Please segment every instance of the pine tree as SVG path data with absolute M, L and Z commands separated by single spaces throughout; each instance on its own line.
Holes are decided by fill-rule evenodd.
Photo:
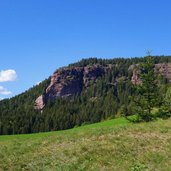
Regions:
M 135 100 L 138 117 L 138 120 L 149 121 L 153 119 L 153 116 L 152 111 L 154 107 L 158 106 L 159 102 L 159 91 L 157 81 L 157 76 L 154 69 L 154 59 L 150 55 L 144 58 L 144 62 L 140 64 L 140 77 L 141 83 L 138 85 L 136 85 L 137 95 L 136 99 Z

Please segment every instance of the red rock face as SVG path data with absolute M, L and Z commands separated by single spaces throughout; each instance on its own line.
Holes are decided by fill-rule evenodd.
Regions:
M 105 73 L 105 68 L 99 65 L 95 65 L 92 67 L 93 66 L 89 67 L 90 66 L 84 67 L 83 78 L 83 83 L 85 87 L 89 86 L 90 82 L 93 81 L 93 82 L 96 81 L 97 78 L 101 76 Z
M 35 102 L 36 106 L 35 104 L 35 109 L 39 110 L 43 109 L 45 105 L 44 100 L 44 96 L 42 95 L 38 97 Z
M 108 69 L 112 69 L 113 66 L 110 66 L 104 67 L 100 65 L 91 65 L 93 66 L 79 67 L 63 68 L 56 71 L 51 77 L 51 81 L 44 94 L 38 97 L 35 102 L 35 109 L 42 110 L 46 104 L 48 100 L 53 101 L 58 97 L 66 98 L 73 95 L 80 94 L 83 88 L 83 87 L 87 87 L 91 84 L 96 82 L 96 80 L 104 74 Z M 162 64 L 156 64 L 155 67 L 156 72 L 162 75 L 166 78 L 167 78 L 170 83 L 171 81 L 171 63 L 166 64 L 166 63 Z M 140 84 L 141 82 L 140 78 L 139 77 L 140 71 L 139 73 L 138 65 L 130 65 L 129 69 L 133 74 L 131 80 L 132 84 Z M 115 78 L 118 79 L 120 78 Z
M 61 97 L 64 98 L 81 92 L 83 85 L 83 68 L 64 68 L 54 73 L 51 78 L 51 82 L 50 84 L 46 90 L 46 98 L 52 100 L 52 101 L 56 99 L 57 97 Z
M 169 82 L 171 82 L 171 63 L 159 63 L 161 64 L 156 64 L 155 67 L 156 72 L 159 73 L 165 77 L 168 81 Z
M 168 81 L 169 82 L 171 82 L 171 63 L 158 63 L 160 64 L 155 64 L 155 68 L 154 68 L 156 73 L 159 74 L 163 75 Z M 140 78 L 139 77 L 140 72 L 137 65 L 131 65 L 130 68 L 130 70 L 134 71 L 133 72 L 132 79 L 131 77 L 131 82 L 135 85 L 140 84 L 141 82 Z
M 83 88 L 89 86 L 90 82 L 95 82 L 97 78 L 103 75 L 105 71 L 104 72 L 104 67 L 103 67 L 99 65 L 94 65 L 92 66 L 68 68 L 65 68 L 58 70 L 52 75 L 50 84 L 47 88 L 45 93 L 44 96 L 40 96 L 36 99 L 35 104 L 35 109 L 43 109 L 43 108 L 48 100 L 53 101 L 58 97 L 66 98 L 73 95 L 80 94 Z
M 131 81 L 134 85 L 138 85 L 142 82 L 141 81 L 139 77 L 139 73 L 140 75 L 139 71 L 135 70 L 134 69 L 133 74 L 131 80 Z

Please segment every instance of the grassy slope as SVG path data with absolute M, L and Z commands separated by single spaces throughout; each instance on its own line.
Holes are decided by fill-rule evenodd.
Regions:
M 160 170 L 167 171 L 171 170 L 171 119 L 167 120 L 161 120 L 150 123 L 132 124 L 122 118 L 120 118 L 99 123 L 76 128 L 70 130 L 46 133 L 27 135 L 5 136 L 0 136 L 0 170 L 78 170 L 115 170 L 119 171 L 130 170 L 134 171 L 143 170 Z

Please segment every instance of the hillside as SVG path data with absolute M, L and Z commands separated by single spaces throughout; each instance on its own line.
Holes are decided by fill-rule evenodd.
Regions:
M 137 124 L 132 124 L 123 118 L 119 118 L 95 124 L 80 127 L 64 131 L 52 132 L 27 135 L 0 136 L 0 170 L 63 170 L 61 171 L 70 170 L 109 170 L 116 171 L 120 170 L 125 171 L 142 171 L 146 170 L 151 171 L 171 171 L 171 119 L 165 120 L 159 120 L 154 122 Z
M 133 105 L 130 97 L 137 95 L 135 92 L 133 85 L 138 82 L 138 75 L 134 68 L 138 64 L 144 61 L 144 58 L 124 58 L 104 59 L 90 58 L 88 59 L 84 59 L 76 63 L 58 69 L 47 79 L 25 92 L 10 99 L 7 99 L 0 101 L 0 135 L 13 134 L 33 133 L 69 129 L 87 123 L 95 123 L 104 120 L 114 118 L 123 114 L 128 115 L 134 114 L 134 105 Z M 165 95 L 171 79 L 171 56 L 159 56 L 154 58 L 155 62 L 155 68 L 157 71 L 159 76 L 160 90 L 159 94 L 161 98 Z

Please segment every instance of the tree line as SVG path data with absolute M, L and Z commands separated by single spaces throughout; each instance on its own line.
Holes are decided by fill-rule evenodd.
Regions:
M 8 134 L 12 134 L 31 133 L 49 131 L 68 129 L 85 124 L 97 122 L 107 119 L 114 118 L 123 115 L 129 116 L 130 115 L 135 114 L 136 103 L 134 102 L 136 101 L 134 97 L 141 98 L 140 94 L 133 84 L 131 82 L 131 77 L 132 73 L 128 69 L 130 65 L 145 62 L 146 58 L 124 58 L 106 59 L 91 58 L 87 59 L 84 59 L 76 63 L 68 65 L 68 67 L 86 66 L 88 65 L 99 64 L 105 66 L 111 64 L 113 64 L 114 67 L 106 72 L 104 75 L 97 80 L 96 84 L 92 84 L 87 88 L 83 88 L 82 92 L 68 99 L 57 98 L 55 102 L 48 101 L 46 106 L 42 112 L 34 109 L 34 103 L 36 98 L 41 94 L 43 94 L 50 82 L 50 77 L 38 85 L 33 87 L 27 91 L 21 94 L 10 99 L 7 99 L 0 101 L 0 135 Z M 158 90 L 158 95 L 164 98 L 168 95 L 170 84 L 165 82 L 161 78 Z M 171 62 L 171 56 L 159 56 L 153 58 L 155 63 Z M 169 99 L 169 95 L 167 98 Z M 163 112 L 163 110 L 159 113 Z

